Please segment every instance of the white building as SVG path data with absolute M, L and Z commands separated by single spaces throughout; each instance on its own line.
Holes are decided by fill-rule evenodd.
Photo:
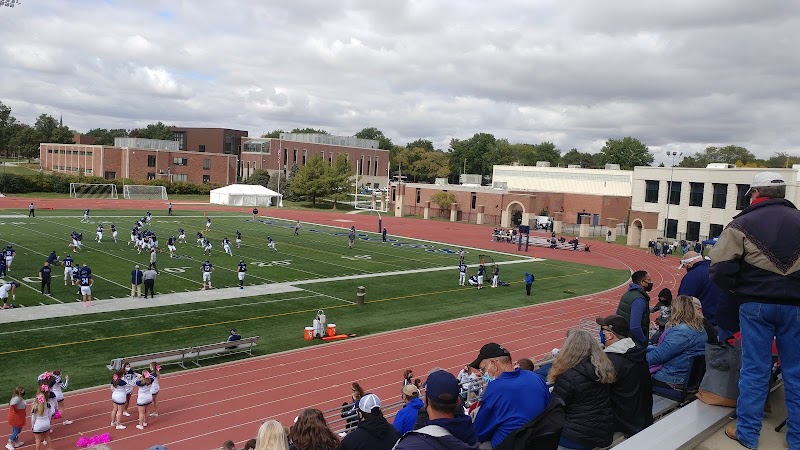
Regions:
M 553 192 L 571 194 L 596 195 L 630 197 L 633 171 L 617 170 L 554 167 L 496 165 L 493 168 L 493 186 L 504 189 L 524 191 Z
M 800 167 L 789 169 L 737 168 L 722 164 L 706 168 L 637 167 L 633 170 L 632 198 L 628 244 L 645 247 L 650 239 L 662 238 L 693 241 L 708 239 L 719 235 L 732 218 L 749 205 L 749 198 L 745 195 L 756 173 L 770 171 L 782 174 L 787 183 L 786 198 L 796 205 L 800 204 Z

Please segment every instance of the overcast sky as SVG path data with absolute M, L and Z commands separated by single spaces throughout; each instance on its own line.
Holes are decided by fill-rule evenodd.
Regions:
M 800 156 L 800 1 L 676 0 L 669 2 L 573 0 L 564 1 L 504 0 L 489 1 L 423 0 L 214 0 L 24 0 L 14 8 L 0 7 L 0 98 L 19 120 L 32 124 L 41 112 L 63 117 L 66 125 L 83 133 L 91 128 L 135 128 L 157 121 L 186 126 L 224 127 L 247 130 L 251 136 L 272 130 L 311 126 L 344 136 L 374 125 L 399 146 L 419 138 L 432 140 L 437 148 L 446 149 L 451 138 L 468 138 L 479 131 L 517 143 L 553 142 L 562 150 L 599 151 L 606 139 L 630 135 L 643 140 L 661 162 L 667 149 L 677 149 L 689 154 L 711 145 L 741 144 L 763 158 L 782 150 Z

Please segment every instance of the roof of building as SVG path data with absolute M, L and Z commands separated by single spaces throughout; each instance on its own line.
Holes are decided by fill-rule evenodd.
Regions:
M 630 197 L 633 175 L 633 171 L 619 170 L 594 169 L 551 167 L 517 166 L 497 165 L 493 167 L 493 183 L 504 183 L 505 189 L 521 191 L 549 192 Z

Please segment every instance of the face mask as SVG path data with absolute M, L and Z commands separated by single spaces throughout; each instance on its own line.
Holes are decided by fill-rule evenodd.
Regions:
M 491 377 L 488 373 L 484 373 L 483 375 L 483 379 L 487 384 L 496 379 L 495 377 Z
M 132 368 L 130 366 L 126 366 L 125 369 L 127 371 L 128 371 Z
M 651 291 L 653 287 L 653 283 L 651 281 L 645 289 L 644 287 L 645 291 L 649 292 Z

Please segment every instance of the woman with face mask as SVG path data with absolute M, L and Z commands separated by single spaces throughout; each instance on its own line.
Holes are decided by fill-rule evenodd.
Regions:
M 130 413 L 126 411 L 129 407 L 131 396 L 132 396 L 133 388 L 137 380 L 137 376 L 132 369 L 129 362 L 124 362 L 124 372 L 123 379 L 125 382 L 125 390 L 126 398 L 122 412 L 122 415 L 129 417 Z

